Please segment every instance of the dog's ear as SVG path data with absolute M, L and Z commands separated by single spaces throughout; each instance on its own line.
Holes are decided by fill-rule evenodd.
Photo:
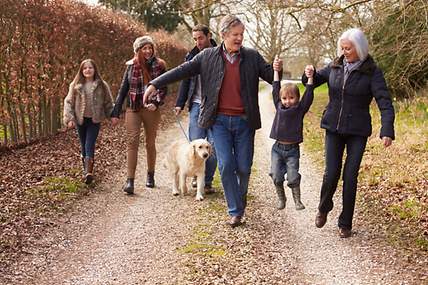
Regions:
M 194 144 L 192 145 L 193 151 L 193 157 L 197 156 L 196 155 L 196 145 Z

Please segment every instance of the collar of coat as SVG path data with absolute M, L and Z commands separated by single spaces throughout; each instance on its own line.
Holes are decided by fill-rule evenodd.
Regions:
M 189 58 L 190 59 L 197 55 L 200 51 L 198 47 L 196 46 L 187 54 L 186 58 Z M 212 39 L 210 39 L 211 47 L 216 47 L 217 45 L 217 43 Z
M 83 84 L 81 83 L 77 83 L 74 87 L 74 89 L 81 91 L 82 91 L 83 88 Z M 99 84 L 100 82 L 100 80 L 98 79 L 94 80 L 93 83 L 92 90 L 95 90 Z
M 376 64 L 373 59 L 369 54 L 366 59 L 363 62 L 356 70 L 357 70 L 362 73 L 369 74 L 367 75 L 372 75 L 377 67 Z M 344 55 L 341 56 L 336 58 L 335 58 L 331 66 L 333 68 L 342 68 L 343 66 Z

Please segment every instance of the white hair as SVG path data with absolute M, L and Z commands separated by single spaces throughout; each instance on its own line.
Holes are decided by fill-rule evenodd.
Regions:
M 342 49 L 340 44 L 341 40 L 347 40 L 351 41 L 355 48 L 358 56 L 361 61 L 365 60 L 367 58 L 368 54 L 368 41 L 366 37 L 362 31 L 360 29 L 356 28 L 352 28 L 347 30 L 339 37 L 339 38 L 337 42 L 337 55 L 340 57 L 343 53 Z

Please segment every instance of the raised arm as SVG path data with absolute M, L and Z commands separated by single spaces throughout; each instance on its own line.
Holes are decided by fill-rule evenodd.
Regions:
M 278 56 L 276 56 L 273 64 L 274 74 L 274 80 L 272 86 L 272 93 L 273 101 L 275 108 L 276 108 L 280 100 L 279 95 L 281 86 L 280 81 L 280 76 L 279 74 L 282 69 L 282 61 L 279 60 Z
M 315 88 L 327 82 L 328 82 L 330 74 L 331 68 L 329 64 L 328 66 L 318 71 L 317 72 L 314 68 L 314 88 Z M 305 86 L 308 81 L 308 77 L 304 73 L 302 76 L 302 82 Z
M 305 68 L 305 75 L 308 79 L 306 86 L 305 91 L 301 100 L 301 106 L 305 114 L 309 109 L 312 104 L 314 96 L 314 84 L 313 86 L 315 68 L 311 65 L 307 65 Z

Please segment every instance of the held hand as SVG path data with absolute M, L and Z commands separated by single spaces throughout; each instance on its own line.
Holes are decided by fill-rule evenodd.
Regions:
M 282 58 L 281 60 L 278 56 L 276 56 L 273 63 L 273 67 L 274 71 L 278 71 L 278 72 L 282 70 L 283 64 Z
M 180 115 L 181 111 L 182 111 L 181 107 L 175 107 L 174 110 L 176 116 Z
M 150 111 L 155 111 L 157 109 L 156 105 L 155 105 L 151 103 L 150 104 L 146 104 L 145 107 Z
M 314 66 L 312 65 L 306 65 L 305 69 L 305 73 L 306 77 L 311 78 L 313 78 L 314 74 Z
M 382 137 L 383 144 L 385 148 L 390 146 L 392 143 L 392 139 L 389 137 Z
M 69 121 L 67 125 L 67 128 L 71 129 L 75 127 L 75 125 L 74 121 Z
M 149 85 L 146 90 L 143 96 L 143 102 L 144 106 L 150 105 L 148 104 L 147 103 L 148 99 L 150 96 L 151 95 L 156 91 L 156 87 L 152 85 Z
M 112 116 L 111 121 L 112 126 L 116 127 L 115 126 L 119 123 L 119 118 L 113 117 Z

